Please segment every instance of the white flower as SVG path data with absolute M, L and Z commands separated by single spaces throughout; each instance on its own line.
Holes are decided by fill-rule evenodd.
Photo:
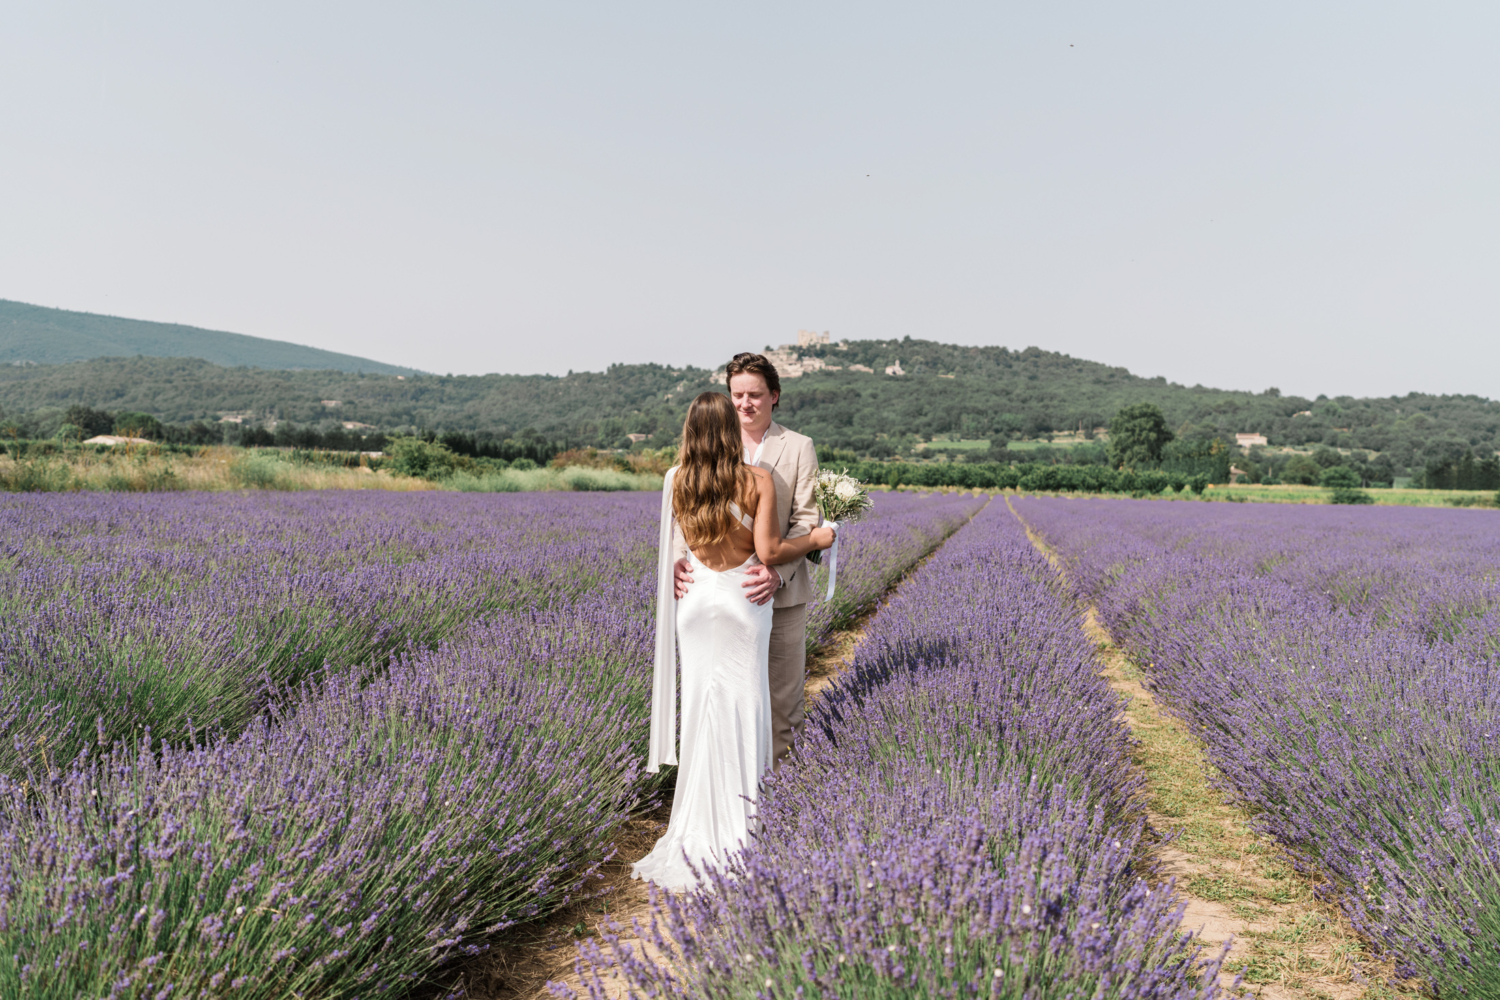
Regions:
M 834 491 L 835 495 L 842 499 L 850 499 L 858 495 L 859 491 L 858 485 L 853 481 L 846 477 L 840 479 L 834 487 Z

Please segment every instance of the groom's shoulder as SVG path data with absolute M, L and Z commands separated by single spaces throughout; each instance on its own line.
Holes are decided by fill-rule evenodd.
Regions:
M 782 425 L 777 424 L 780 434 L 784 436 L 786 442 L 786 446 L 794 448 L 805 448 L 812 447 L 812 442 L 811 438 L 798 432 L 792 430 Z

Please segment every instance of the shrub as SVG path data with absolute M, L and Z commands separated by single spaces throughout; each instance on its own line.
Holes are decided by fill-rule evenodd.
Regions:
M 1145 495 L 1152 495 L 1163 492 L 1170 486 L 1170 479 L 1167 474 L 1159 471 L 1145 471 L 1137 474 L 1136 485 L 1136 492 Z
M 229 467 L 230 478 L 241 487 L 251 489 L 276 489 L 282 487 L 284 466 L 275 456 L 258 454 L 250 454 L 233 461 Z
M 521 457 L 514 460 L 511 464 L 511 468 L 518 471 L 526 471 L 538 468 L 536 462 L 529 458 Z
M 1334 504 L 1374 504 L 1374 498 L 1360 489 L 1342 487 L 1333 489 L 1330 502 Z
M 454 471 L 456 455 L 445 445 L 408 436 L 397 438 L 389 442 L 385 450 L 390 459 L 390 468 L 399 475 L 430 479 L 443 479 Z M 519 468 L 522 461 L 528 462 L 533 469 L 536 464 L 524 459 L 518 459 L 513 466 Z
M 72 487 L 72 473 L 67 463 L 54 463 L 41 458 L 16 462 L 7 467 L 0 465 L 0 490 L 16 492 L 60 492 Z
M 104 479 L 103 488 L 108 491 L 117 492 L 162 492 L 187 488 L 183 482 L 169 465 L 162 466 L 150 465 L 124 469 L 112 473 Z
M 1201 495 L 1207 488 L 1209 484 L 1209 477 L 1205 474 L 1199 474 L 1194 476 L 1190 479 L 1188 484 L 1193 492 Z

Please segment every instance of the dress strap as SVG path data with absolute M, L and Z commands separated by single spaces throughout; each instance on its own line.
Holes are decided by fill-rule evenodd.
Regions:
M 729 509 L 732 515 L 737 518 L 746 529 L 753 532 L 753 518 L 743 512 L 736 502 L 731 501 L 729 505 Z

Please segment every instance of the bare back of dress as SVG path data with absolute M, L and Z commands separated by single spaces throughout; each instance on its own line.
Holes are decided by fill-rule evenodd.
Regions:
M 632 867 L 634 875 L 672 890 L 689 889 L 695 882 L 688 862 L 700 869 L 719 866 L 747 841 L 752 830 L 761 777 L 771 763 L 771 719 L 768 660 L 772 615 L 772 603 L 756 606 L 744 596 L 745 570 L 759 562 L 753 554 L 738 567 L 715 572 L 690 553 L 694 578 L 685 596 L 672 607 L 663 607 L 659 588 L 658 611 L 674 615 L 671 631 L 680 654 L 682 703 L 680 765 L 669 828 L 650 854 Z M 653 765 L 661 752 L 657 705 L 653 706 Z M 664 484 L 664 521 L 670 514 L 671 471 Z M 732 511 L 744 526 L 753 530 L 753 519 L 734 506 Z M 660 646 L 659 642 L 657 697 L 662 694 Z M 664 595 L 671 599 L 670 581 Z M 663 570 L 670 575 L 670 559 Z

